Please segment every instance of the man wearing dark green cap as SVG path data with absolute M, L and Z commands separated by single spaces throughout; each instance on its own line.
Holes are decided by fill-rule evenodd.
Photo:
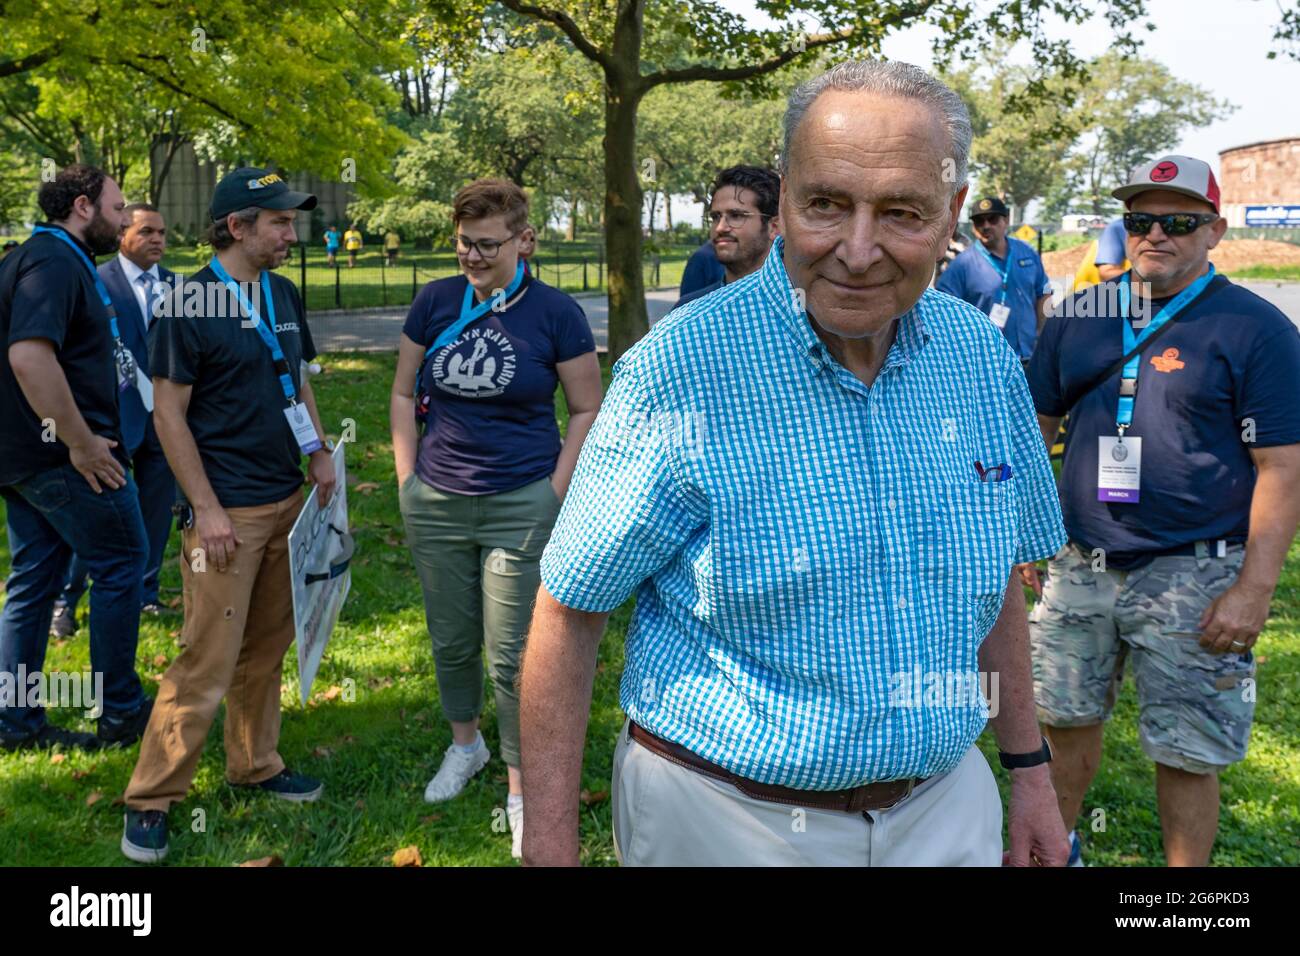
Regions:
M 999 197 L 984 197 L 972 206 L 971 221 L 977 240 L 954 260 L 935 283 L 937 289 L 974 305 L 990 317 L 1023 362 L 1027 362 L 1033 351 L 1038 333 L 1045 321 L 1051 300 L 1051 286 L 1038 254 L 1027 244 L 1007 235 L 1011 211 Z
M 294 634 L 287 536 L 304 503 L 301 457 L 310 457 L 309 475 L 324 503 L 334 489 L 334 472 L 310 385 L 300 375 L 301 364 L 316 355 L 301 301 L 291 281 L 274 273 L 295 241 L 295 210 L 315 208 L 317 197 L 291 190 L 278 174 L 263 169 L 241 168 L 224 177 L 214 191 L 207 240 L 216 252 L 209 266 L 196 273 L 183 297 L 187 308 L 164 310 L 150 335 L 157 432 L 182 494 L 182 569 L 185 617 L 178 655 L 164 676 L 128 790 L 122 852 L 137 862 L 159 862 L 167 853 L 167 809 L 186 796 L 221 699 L 228 703 L 224 734 L 229 782 L 301 803 L 319 798 L 323 784 L 288 770 L 278 752 L 281 668 Z M 200 316 L 189 304 L 203 302 Z M 195 283 L 204 294 L 190 295 Z

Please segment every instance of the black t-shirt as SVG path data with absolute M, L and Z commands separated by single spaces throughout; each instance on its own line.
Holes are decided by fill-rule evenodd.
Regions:
M 0 326 L 4 346 L 0 351 L 0 485 L 8 485 L 69 462 L 68 446 L 49 433 L 27 401 L 9 364 L 8 347 L 22 340 L 43 339 L 52 341 L 75 403 L 92 432 L 119 443 L 113 453 L 126 465 L 127 457 L 120 431 L 116 369 L 108 313 L 97 293 L 89 271 L 70 246 L 53 235 L 35 234 L 0 262 Z M 88 247 L 73 238 L 93 263 Z
M 283 412 L 287 404 L 269 349 L 256 328 L 243 326 L 243 312 L 229 288 L 206 266 L 187 281 L 181 292 L 168 298 L 179 307 L 165 311 L 150 331 L 151 375 L 193 387 L 186 417 L 209 481 L 222 507 L 249 507 L 282 501 L 303 484 L 302 456 Z M 274 274 L 269 276 L 273 296 L 277 338 L 289 366 L 296 392 L 301 393 L 300 362 L 317 356 L 297 290 L 290 280 Z
M 1101 317 L 1077 307 L 1048 319 L 1027 372 L 1037 412 L 1049 416 L 1071 415 L 1059 485 L 1064 521 L 1071 539 L 1089 548 L 1105 548 L 1108 564 L 1120 569 L 1139 567 L 1157 553 L 1199 540 L 1246 536 L 1256 473 L 1249 449 L 1300 443 L 1300 334 L 1283 313 L 1259 297 L 1219 276 L 1180 313 L 1177 324 L 1141 355 L 1137 394 L 1129 436 L 1142 438 L 1140 502 L 1134 504 L 1098 500 L 1099 436 L 1115 436 L 1120 374 L 1082 395 L 1083 387 L 1123 355 L 1121 321 L 1107 304 Z M 1078 294 L 1075 304 L 1086 298 L 1114 305 L 1113 282 Z M 1167 301 L 1152 300 L 1153 315 Z

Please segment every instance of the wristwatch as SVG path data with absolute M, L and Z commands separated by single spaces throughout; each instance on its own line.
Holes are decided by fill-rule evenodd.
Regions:
M 1043 735 L 1041 748 L 1027 753 L 1010 754 L 999 750 L 999 759 L 1002 766 L 1009 770 L 1029 768 L 1050 762 L 1052 758 L 1052 753 L 1047 738 Z

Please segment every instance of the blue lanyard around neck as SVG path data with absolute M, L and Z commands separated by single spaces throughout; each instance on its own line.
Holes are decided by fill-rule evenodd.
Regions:
M 62 241 L 70 247 L 89 271 L 97 293 L 108 313 L 111 333 L 115 346 L 121 348 L 122 344 L 115 310 L 110 296 L 95 265 L 77 243 L 62 229 L 38 225 L 33 228 L 33 234 L 43 233 L 51 235 Z
M 491 296 L 482 303 L 474 304 L 474 287 L 468 280 L 458 319 L 445 329 L 426 350 L 425 359 L 429 358 L 432 354 L 456 339 L 468 326 L 490 312 L 496 296 Z M 518 264 L 514 278 L 501 296 L 501 301 L 508 301 L 517 292 L 523 281 L 525 272 L 522 258 Z
M 275 333 L 275 314 L 268 273 L 263 269 L 260 273 L 260 284 L 267 314 L 267 320 L 262 320 L 258 312 L 234 280 L 214 255 L 209 265 L 217 278 L 233 291 L 270 353 L 287 401 L 291 406 L 296 404 L 296 392 L 288 365 Z
M 1215 277 L 1214 265 L 1210 264 L 1207 273 L 1183 290 L 1165 305 L 1143 330 L 1140 336 L 1135 336 L 1129 318 L 1131 298 L 1131 271 L 1124 273 L 1119 282 L 1118 293 L 1119 314 L 1121 318 L 1123 354 L 1127 354 L 1147 339 L 1198 296 Z M 1117 413 L 1117 426 L 1122 434 L 1131 424 L 1136 395 L 1136 389 L 1141 360 L 1140 355 L 1136 355 L 1123 366 Z
M 1011 257 L 1012 251 L 1010 239 L 1007 239 L 1006 259 L 1003 266 L 999 267 L 994 258 L 977 238 L 976 244 L 979 251 L 1001 278 L 1001 286 L 997 302 L 1001 305 L 1005 303 L 1011 266 Z

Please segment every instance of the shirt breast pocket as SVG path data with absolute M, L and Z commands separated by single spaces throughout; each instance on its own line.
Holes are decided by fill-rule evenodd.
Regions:
M 1017 513 L 1018 479 L 1014 477 L 1002 482 L 958 482 L 947 487 L 947 525 L 949 537 L 949 566 L 952 570 L 952 584 L 969 605 L 978 636 L 982 639 L 995 623 L 1002 606 L 1006 585 L 1014 563 L 1018 530 Z

